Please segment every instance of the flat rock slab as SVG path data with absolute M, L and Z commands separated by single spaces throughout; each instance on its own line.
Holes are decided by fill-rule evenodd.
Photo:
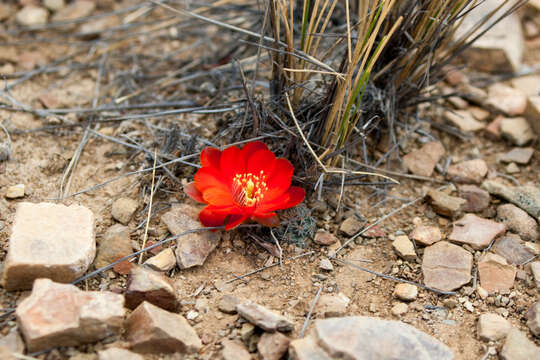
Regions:
M 482 188 L 483 188 L 493 195 L 499 196 L 524 210 L 532 216 L 537 219 L 540 217 L 540 187 L 536 186 L 528 185 L 515 187 L 507 186 L 499 182 L 492 180 L 487 180 L 482 183 Z
M 133 309 L 140 305 L 143 301 L 147 301 L 161 308 L 171 311 L 177 311 L 180 305 L 176 295 L 176 291 L 170 279 L 162 274 L 152 270 L 141 267 L 135 266 L 131 271 L 128 279 L 127 288 L 125 293 L 126 307 Z
M 441 215 L 453 218 L 457 217 L 462 214 L 465 207 L 467 203 L 467 200 L 461 198 L 448 195 L 442 192 L 431 189 L 429 189 L 426 195 L 435 212 Z
M 208 256 L 217 246 L 220 240 L 221 236 L 220 232 L 205 231 L 185 235 L 178 239 L 175 253 L 178 266 L 183 269 L 202 265 Z M 161 220 L 173 235 L 178 235 L 187 231 L 201 228 L 202 226 L 198 219 L 198 209 L 188 205 L 182 205 L 172 209 L 161 217 Z
M 530 307 L 526 314 L 527 321 L 527 325 L 532 333 L 537 337 L 540 337 L 540 301 L 538 301 Z
M 503 236 L 496 240 L 495 244 L 492 246 L 491 250 L 495 253 L 503 257 L 511 264 L 517 265 L 521 265 L 530 262 L 535 256 L 528 248 L 524 246 L 519 236 L 512 234 L 508 234 Z
M 313 333 L 303 339 L 292 341 L 290 345 L 290 353 L 295 360 L 319 359 L 323 360 L 330 359 L 345 359 L 354 360 L 375 359 L 379 360 L 402 359 L 429 360 L 453 360 L 453 354 L 449 348 L 438 340 L 410 325 L 397 321 L 384 320 L 376 318 L 359 316 L 337 318 L 321 319 L 315 321 Z
M 253 302 L 248 302 L 237 305 L 237 313 L 254 325 L 268 332 L 272 332 L 279 331 L 284 332 L 293 331 L 294 325 L 289 319 Z
M 501 156 L 500 159 L 503 162 L 510 163 L 512 162 L 523 165 L 528 164 L 534 153 L 534 149 L 531 147 L 526 148 L 522 148 L 516 147 Z
M 464 217 L 454 223 L 453 231 L 448 238 L 450 241 L 469 245 L 476 250 L 481 250 L 487 247 L 491 242 L 494 239 L 498 236 L 503 234 L 506 230 L 506 226 L 497 222 L 479 217 L 473 214 L 466 214 Z
M 459 196 L 467 201 L 467 202 L 464 208 L 464 212 L 480 212 L 486 209 L 490 204 L 491 199 L 489 194 L 486 190 L 482 189 L 475 185 L 462 185 L 458 187 L 459 191 Z
M 464 249 L 458 246 L 445 241 L 440 241 L 433 245 L 425 248 L 422 265 L 422 270 L 424 277 L 424 284 L 430 287 L 445 291 L 451 291 L 456 289 L 467 283 L 471 280 L 471 273 L 473 262 L 473 257 L 471 253 Z
M 181 315 L 169 312 L 147 302 L 144 302 L 136 308 L 126 320 L 126 337 L 130 344 L 131 350 L 140 353 L 172 353 L 189 354 L 198 352 L 202 347 L 202 343 L 198 335 L 185 318 Z
M 517 271 L 515 267 L 507 262 L 502 256 L 491 253 L 485 253 L 478 261 L 478 271 L 481 287 L 489 293 L 500 292 L 508 292 L 513 286 Z
M 85 207 L 77 205 L 65 206 L 60 204 L 44 203 L 36 204 L 23 202 L 18 205 L 9 243 L 9 248 L 3 275 L 4 288 L 9 291 L 13 290 L 30 289 L 35 279 L 40 278 L 48 278 L 58 282 L 69 283 L 84 274 L 92 263 L 96 252 L 96 247 L 94 229 L 94 217 L 91 211 Z
M 421 148 L 411 152 L 403 157 L 403 162 L 410 172 L 416 175 L 431 177 L 436 164 L 445 153 L 445 150 L 443 146 L 440 142 L 431 142 L 426 144 Z
M 58 346 L 75 346 L 86 343 L 91 343 L 105 338 L 120 333 L 125 312 L 123 295 L 105 291 L 94 291 L 84 292 L 73 285 L 56 283 L 48 279 L 37 279 L 34 283 L 31 295 L 22 301 L 16 310 L 16 314 L 20 329 L 29 352 L 33 352 L 47 349 Z
M 453 182 L 471 184 L 480 184 L 486 175 L 488 171 L 487 165 L 485 161 L 481 159 L 475 159 L 462 162 L 451 166 L 447 168 L 446 178 Z
M 411 234 L 411 238 L 417 242 L 423 245 L 428 246 L 433 244 L 441 240 L 442 240 L 442 235 L 439 227 L 435 226 L 421 225 L 417 225 Z

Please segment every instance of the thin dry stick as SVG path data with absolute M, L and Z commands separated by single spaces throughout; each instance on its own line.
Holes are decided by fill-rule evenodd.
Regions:
M 313 312 L 316 305 L 321 294 L 323 288 L 322 284 L 318 290 L 312 303 L 308 313 L 304 322 L 301 330 L 298 336 L 298 338 L 303 338 Z
M 151 191 L 150 196 L 147 218 L 144 235 L 143 240 L 142 248 L 145 248 L 148 236 L 148 232 L 150 221 L 152 210 L 153 201 L 154 193 L 155 175 L 156 171 L 157 155 L 157 148 L 155 148 L 154 155 L 154 159 L 152 175 Z M 143 253 L 141 253 L 138 260 L 138 263 L 141 264 L 143 257 Z
M 282 268 L 282 256 L 283 254 L 282 249 L 280 245 L 278 240 L 274 234 L 272 229 L 270 229 L 270 232 L 272 237 L 275 242 L 276 246 L 278 247 L 279 253 L 279 260 L 280 268 Z

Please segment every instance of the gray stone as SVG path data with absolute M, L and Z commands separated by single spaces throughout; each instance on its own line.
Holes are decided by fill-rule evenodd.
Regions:
M 515 187 L 507 186 L 499 182 L 492 180 L 487 180 L 483 182 L 482 187 L 483 188 L 493 195 L 499 196 L 524 210 L 535 218 L 540 218 L 540 187 L 536 186 L 528 185 Z
M 464 217 L 454 223 L 453 230 L 448 238 L 450 241 L 469 245 L 476 250 L 481 250 L 485 248 L 498 236 L 504 234 L 506 228 L 504 224 L 497 223 L 497 222 L 479 217 L 473 214 L 466 214 Z
M 183 236 L 178 240 L 175 252 L 178 266 L 182 269 L 184 269 L 196 266 L 201 266 L 209 255 L 217 246 L 220 240 L 221 235 L 219 232 L 205 231 L 191 233 Z M 198 220 L 198 209 L 188 205 L 182 205 L 172 209 L 161 217 L 161 220 L 173 235 L 178 235 L 189 230 L 198 229 L 202 227 Z
M 126 225 L 130 222 L 138 207 L 138 203 L 134 200 L 129 198 L 118 198 L 112 205 L 111 213 L 114 219 L 125 225 Z
M 526 247 L 522 243 L 520 237 L 514 234 L 507 234 L 499 238 L 492 247 L 492 251 L 497 254 L 503 257 L 511 264 L 517 265 L 521 265 L 526 263 L 530 261 L 534 258 L 534 254 Z
M 9 244 L 8 254 L 4 265 L 3 280 L 4 287 L 7 291 L 31 288 L 34 280 L 38 278 L 49 278 L 55 281 L 68 283 L 73 281 L 84 274 L 91 264 L 95 256 L 96 248 L 94 230 L 94 216 L 90 210 L 82 206 L 77 205 L 65 206 L 60 204 L 44 203 L 35 204 L 23 202 L 18 204 Z
M 384 320 L 376 318 L 359 316 L 315 320 L 313 334 L 304 339 L 291 341 L 290 354 L 293 360 L 314 360 L 341 359 L 356 360 L 373 359 L 382 360 L 401 359 L 430 360 L 449 360 L 454 358 L 450 349 L 438 340 L 407 324 L 397 321 Z
M 499 355 L 501 360 L 525 360 L 540 359 L 540 347 L 536 346 L 533 342 L 528 339 L 526 335 L 519 330 L 514 327 L 508 334 L 504 345 Z
M 48 279 L 37 279 L 34 283 L 31 295 L 22 301 L 17 308 L 16 313 L 19 327 L 24 338 L 29 352 L 34 352 L 58 346 L 75 346 L 86 343 L 91 343 L 120 333 L 125 312 L 123 295 L 105 291 L 81 291 L 75 285 L 55 283 Z
M 125 293 L 126 307 L 133 309 L 140 305 L 144 300 L 161 308 L 171 311 L 177 311 L 179 308 L 179 303 L 176 295 L 176 291 L 170 279 L 158 272 L 140 267 L 134 266 L 131 271 L 128 279 L 127 288 Z
M 262 306 L 252 302 L 247 302 L 237 305 L 237 311 L 241 316 L 254 325 L 268 332 L 280 331 L 285 332 L 292 331 L 295 325 L 288 319 Z
M 456 289 L 467 283 L 471 280 L 471 273 L 473 262 L 473 255 L 466 250 L 458 246 L 445 241 L 441 241 L 425 248 L 422 266 L 422 270 L 424 277 L 424 284 L 431 287 L 446 291 L 451 291 Z
M 484 210 L 489 206 L 490 202 L 490 197 L 489 192 L 480 188 L 475 185 L 460 185 L 459 188 L 459 196 L 467 201 L 467 202 L 464 208 L 464 212 L 480 212 Z
M 538 301 L 532 305 L 527 312 L 526 316 L 527 320 L 527 325 L 532 333 L 537 337 L 540 337 L 540 301 Z
M 222 360 L 251 360 L 252 358 L 245 345 L 241 341 L 235 340 L 226 339 L 221 342 L 223 348 L 221 354 Z
M 500 123 L 500 128 L 502 136 L 506 138 L 516 145 L 521 146 L 525 145 L 531 141 L 534 137 L 534 133 L 526 118 L 520 117 L 516 118 L 503 118 Z
M 145 360 L 141 355 L 137 354 L 125 349 L 116 347 L 113 347 L 106 350 L 98 351 L 98 360 Z
M 108 265 L 113 262 L 132 253 L 132 245 L 129 228 L 120 224 L 115 224 L 106 230 L 105 234 L 101 237 L 98 243 L 97 255 L 94 264 L 96 268 L 101 268 Z
M 435 212 L 441 215 L 453 218 L 461 215 L 465 206 L 466 206 L 467 200 L 448 195 L 442 192 L 431 189 L 429 189 L 426 195 L 430 202 Z
M 481 159 L 475 159 L 462 162 L 451 166 L 447 168 L 446 178 L 451 181 L 459 183 L 478 184 L 482 182 L 488 171 L 487 165 L 485 161 Z
M 510 322 L 501 316 L 497 314 L 490 313 L 487 313 L 480 315 L 477 325 L 477 331 L 478 335 L 482 340 L 487 341 L 496 341 L 502 339 L 507 335 L 511 328 Z
M 198 335 L 185 318 L 181 315 L 169 312 L 147 302 L 144 302 L 136 308 L 127 319 L 125 324 L 126 334 L 126 339 L 129 341 L 131 350 L 140 353 L 171 353 L 188 354 L 197 353 L 202 347 L 202 343 Z
M 435 166 L 446 151 L 440 142 L 431 142 L 426 144 L 421 148 L 411 152 L 403 157 L 403 161 L 405 165 L 412 174 L 428 177 L 432 175 Z
M 525 240 L 534 241 L 540 239 L 540 233 L 538 225 L 535 219 L 530 216 L 523 210 L 512 204 L 505 204 L 499 206 L 497 209 L 497 221 L 504 223 L 508 229 L 517 233 Z
M 517 147 L 506 153 L 501 156 L 500 159 L 503 162 L 510 163 L 512 162 L 523 165 L 528 164 L 534 153 L 534 149 L 531 147 L 525 148 L 521 148 Z
M 278 360 L 282 359 L 284 355 L 287 351 L 290 341 L 288 337 L 278 332 L 273 333 L 263 333 L 257 344 L 257 349 L 263 360 Z

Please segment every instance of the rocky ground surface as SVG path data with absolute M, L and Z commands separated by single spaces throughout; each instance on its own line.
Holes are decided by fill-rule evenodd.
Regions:
M 0 238 L 2 266 L 0 353 L 1 359 L 21 359 L 21 353 L 38 359 L 267 359 L 370 359 L 491 359 L 520 360 L 540 358 L 540 156 L 538 148 L 540 129 L 540 75 L 531 74 L 483 87 L 474 85 L 475 71 L 532 69 L 540 63 L 540 3 L 532 1 L 522 12 L 508 19 L 497 39 L 469 51 L 471 71 L 452 70 L 440 90 L 451 95 L 445 101 L 448 111 L 431 111 L 437 120 L 423 134 L 413 133 L 401 144 L 402 160 L 393 171 L 415 175 L 399 178 L 401 185 L 392 188 L 384 205 L 372 206 L 367 188 L 348 186 L 340 203 L 335 193 L 309 196 L 305 203 L 316 222 L 316 233 L 302 245 L 283 242 L 281 263 L 277 246 L 254 240 L 248 228 L 227 232 L 186 232 L 200 227 L 197 206 L 180 192 L 155 194 L 160 207 L 145 228 L 150 194 L 140 192 L 141 178 L 124 177 L 97 189 L 56 202 L 62 173 L 80 144 L 80 132 L 29 131 L 55 120 L 31 113 L 0 110 L 2 125 L 11 133 L 10 142 L 0 142 Z M 10 96 L 38 108 L 75 107 L 89 103 L 97 75 L 94 68 L 74 74 L 45 74 L 11 88 Z M 101 136 L 89 139 L 71 182 L 71 193 L 77 193 L 121 174 L 143 168 L 141 156 L 132 156 L 121 146 Z M 24 1 L 25 6 L 0 3 L 0 25 L 38 26 L 99 13 L 93 1 Z M 7 44 L 0 48 L 0 73 L 11 75 L 31 72 L 52 59 L 58 45 L 30 47 Z M 80 277 L 171 235 L 178 238 L 84 280 Z M 98 131 L 105 136 L 135 136 L 145 125 L 125 122 L 117 126 L 103 125 Z M 97 19 L 78 27 L 76 32 L 117 26 Z M 494 57 L 502 60 L 496 69 L 485 68 Z M 518 31 L 504 31 L 513 23 L 519 23 Z M 449 124 L 455 132 L 438 131 Z

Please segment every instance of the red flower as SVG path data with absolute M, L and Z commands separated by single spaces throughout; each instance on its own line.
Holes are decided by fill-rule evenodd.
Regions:
M 199 214 L 199 218 L 202 224 L 209 227 L 225 225 L 226 230 L 232 229 L 250 218 L 266 226 L 279 226 L 279 220 L 275 211 L 293 207 L 303 201 L 305 196 L 305 190 L 299 187 L 291 186 L 293 167 L 288 160 L 276 157 L 262 142 L 252 142 L 245 145 L 241 150 L 233 145 L 222 152 L 215 148 L 205 148 L 201 153 L 201 167 L 195 175 L 194 182 L 187 185 L 184 190 L 188 196 L 197 201 L 208 204 Z

